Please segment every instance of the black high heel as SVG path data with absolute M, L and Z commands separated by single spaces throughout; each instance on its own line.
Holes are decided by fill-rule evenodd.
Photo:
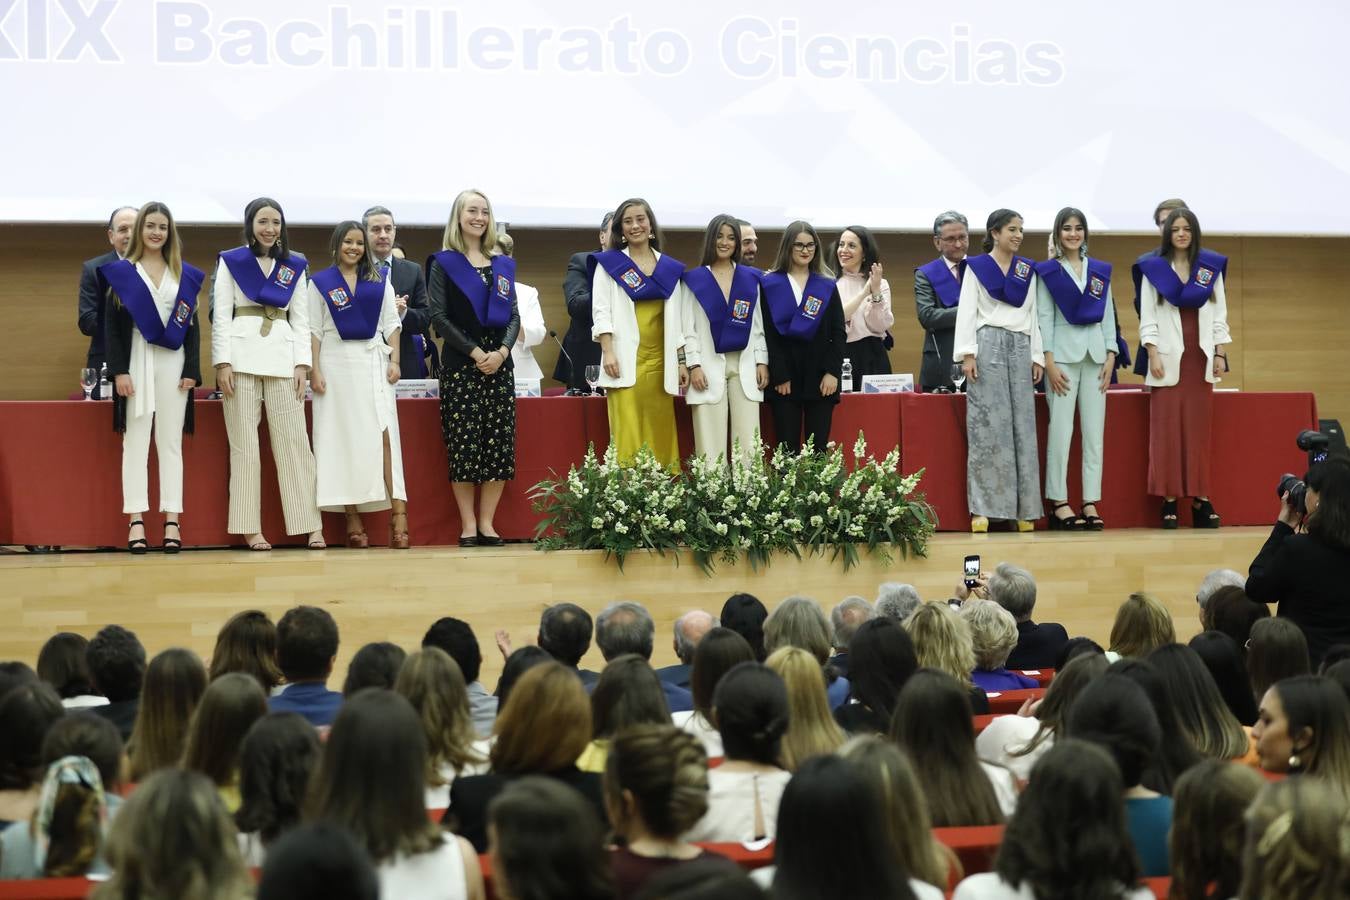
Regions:
M 142 555 L 148 552 L 148 540 L 144 537 L 128 540 L 127 548 L 129 552 L 135 555 Z M 129 523 L 129 529 L 138 526 L 144 527 L 144 520 L 135 520 Z
M 1061 518 L 1055 514 L 1061 508 L 1073 509 L 1067 501 L 1056 504 L 1051 510 L 1047 517 L 1049 530 L 1082 531 L 1087 525 L 1087 520 L 1076 514 Z
M 1161 509 L 1161 514 L 1162 528 L 1168 530 L 1173 530 L 1178 528 L 1178 521 L 1177 517 L 1178 505 L 1176 498 L 1171 500 L 1164 500 Z
M 1207 500 L 1194 500 L 1192 504 L 1192 528 L 1218 529 L 1222 523 L 1220 517 L 1214 509 L 1211 502 Z
M 166 529 L 171 526 L 178 530 L 180 537 L 177 539 L 164 536 L 162 549 L 165 554 L 176 554 L 182 549 L 181 534 L 181 527 L 179 523 L 175 521 L 166 521 L 164 526 Z
M 1083 514 L 1085 521 L 1085 530 L 1092 531 L 1102 531 L 1106 528 L 1104 521 L 1100 516 Z M 1096 510 L 1099 505 L 1098 503 L 1085 503 L 1084 507 L 1091 505 Z

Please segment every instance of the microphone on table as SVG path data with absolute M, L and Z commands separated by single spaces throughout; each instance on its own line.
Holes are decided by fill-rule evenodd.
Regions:
M 575 364 L 568 353 L 555 330 L 550 329 L 547 335 L 554 340 L 564 358 L 566 358 L 572 371 L 575 371 Z M 583 393 L 577 388 L 569 388 L 566 392 L 568 396 L 588 396 L 589 392 Z

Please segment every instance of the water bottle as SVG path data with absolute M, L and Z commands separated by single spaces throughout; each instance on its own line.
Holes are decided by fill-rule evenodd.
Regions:
M 108 376 L 108 370 L 106 362 L 101 365 L 99 377 L 99 400 L 110 400 L 113 396 L 113 391 Z
M 844 358 L 841 373 L 841 390 L 844 392 L 853 392 L 854 388 L 853 377 L 853 367 L 849 358 Z

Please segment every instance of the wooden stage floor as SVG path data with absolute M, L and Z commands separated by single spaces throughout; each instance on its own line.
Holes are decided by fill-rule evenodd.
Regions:
M 467 620 L 476 631 L 484 654 L 484 682 L 494 684 L 501 665 L 492 632 L 504 627 L 518 645 L 533 638 L 542 607 L 555 602 L 574 601 L 595 614 L 614 599 L 639 600 L 651 610 L 658 627 L 654 665 L 674 662 L 670 628 L 678 614 L 697 607 L 716 612 L 729 594 L 742 590 L 756 595 L 770 607 L 791 593 L 815 597 L 827 609 L 850 593 L 873 599 L 881 581 L 911 582 L 925 599 L 946 599 L 959 578 L 964 555 L 981 554 L 986 572 L 1005 559 L 1031 569 L 1038 582 L 1037 620 L 1061 621 L 1072 635 L 1087 634 L 1105 645 L 1116 607 L 1134 590 L 1151 591 L 1172 609 L 1181 641 L 1199 631 L 1194 593 L 1207 571 L 1225 566 L 1244 573 L 1269 532 L 1257 527 L 1213 531 L 1111 530 L 1098 534 L 940 534 L 931 542 L 928 558 L 895 559 L 889 567 L 867 557 L 849 573 L 827 557 L 777 558 L 766 570 L 752 571 L 748 565 L 722 566 L 709 578 L 688 558 L 631 555 L 623 571 L 597 551 L 538 552 L 528 545 L 487 548 L 426 547 L 402 552 L 383 550 L 279 550 L 259 555 L 241 550 L 188 551 L 177 556 L 94 553 L 0 555 L 0 657 L 33 663 L 44 640 L 60 630 L 91 635 L 107 623 L 120 623 L 136 632 L 151 655 L 169 646 L 185 646 L 208 658 L 219 626 L 235 611 L 257 607 L 278 618 L 289 606 L 304 603 L 328 607 L 339 624 L 342 641 L 332 687 L 339 687 L 351 655 L 365 642 L 388 640 L 413 650 L 432 621 L 447 614 Z M 600 669 L 603 659 L 594 645 L 582 665 Z

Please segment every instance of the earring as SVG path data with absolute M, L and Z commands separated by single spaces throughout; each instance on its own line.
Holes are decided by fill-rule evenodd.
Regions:
M 1289 757 L 1288 764 L 1290 771 L 1296 771 L 1302 768 L 1302 761 L 1296 752 Z
M 621 243 L 625 245 L 629 243 L 627 236 L 622 234 L 621 239 Z

